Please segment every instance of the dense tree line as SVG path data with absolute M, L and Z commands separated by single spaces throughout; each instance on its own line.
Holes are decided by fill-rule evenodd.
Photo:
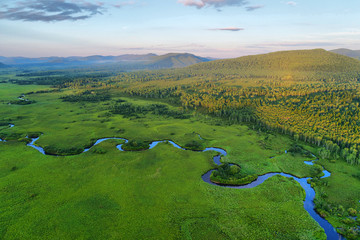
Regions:
M 87 90 L 77 94 L 71 95 L 69 95 L 61 97 L 62 100 L 66 102 L 95 102 L 106 101 L 111 99 L 111 97 L 109 93 L 104 91 L 93 91 Z
M 168 117 L 172 117 L 178 119 L 186 119 L 190 116 L 182 112 L 169 109 L 166 105 L 160 104 L 154 104 L 143 106 L 135 105 L 131 103 L 122 103 L 120 104 L 116 104 L 112 106 L 111 107 L 110 112 L 114 114 L 120 114 L 126 117 L 136 117 L 140 114 L 146 114 L 148 113 L 156 115 Z

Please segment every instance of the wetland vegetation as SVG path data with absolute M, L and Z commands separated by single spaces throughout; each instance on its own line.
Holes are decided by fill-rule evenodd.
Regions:
M 316 193 L 314 201 L 316 211 L 348 239 L 359 239 L 360 194 L 358 137 L 358 95 L 360 75 L 360 61 L 321 50 L 285 52 L 197 64 L 183 69 L 133 72 L 105 72 L 95 73 L 88 69 L 81 71 L 65 70 L 52 72 L 35 70 L 28 72 L 2 68 L 0 79 L 0 139 L 5 140 L 0 143 L 0 239 L 9 239 L 260 239 L 326 239 L 325 232 L 303 207 L 305 192 L 297 181 L 281 176 L 272 176 L 256 188 L 246 189 L 223 188 L 203 182 L 200 176 L 215 168 L 210 178 L 213 182 L 232 185 L 248 184 L 266 173 L 287 173 L 299 178 L 307 178 Z M 212 160 L 218 153 L 210 151 L 200 152 L 209 146 L 225 149 L 227 154 L 221 158 L 222 165 L 218 166 Z M 171 140 L 190 151 L 179 150 L 164 141 L 155 148 L 148 149 L 150 143 L 157 140 Z M 34 144 L 42 147 L 47 154 L 43 155 L 26 145 L 30 139 L 40 137 Z M 123 138 L 130 140 L 110 139 L 83 152 L 101 138 Z M 18 96 L 26 96 L 32 104 L 8 104 L 14 101 L 23 101 Z M 330 177 L 322 178 L 324 168 L 332 173 Z M 115 146 L 120 144 L 125 151 L 118 151 Z M 312 161 L 312 166 L 303 162 Z

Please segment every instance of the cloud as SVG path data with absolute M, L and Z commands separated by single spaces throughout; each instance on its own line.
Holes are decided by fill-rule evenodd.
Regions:
M 342 37 L 343 36 L 358 36 L 360 35 L 360 31 L 350 31 L 348 32 L 338 32 L 330 33 L 327 35 L 334 36 L 338 36 Z
M 193 6 L 198 8 L 199 9 L 204 7 L 208 7 L 212 6 L 216 8 L 220 8 L 226 6 L 242 6 L 248 3 L 246 0 L 178 0 L 178 2 L 186 6 Z
M 51 22 L 68 20 L 73 21 L 81 20 L 86 19 L 98 14 L 102 14 L 104 2 L 91 3 L 87 1 L 83 0 L 72 1 L 66 0 L 37 0 L 23 1 L 15 0 L 11 6 L 7 5 L 4 6 L 3 11 L 0 11 L 0 19 L 14 20 L 31 21 L 36 21 Z
M 125 6 L 135 5 L 136 4 L 135 1 L 125 1 L 127 2 L 122 2 L 115 4 L 111 5 L 116 8 L 121 8 Z
M 227 27 L 225 28 L 216 28 L 210 29 L 208 30 L 223 31 L 240 31 L 244 30 L 244 28 L 232 27 Z
M 296 3 L 298 2 L 290 1 L 285 4 L 292 6 L 296 6 L 298 4 Z
M 246 10 L 249 11 L 253 11 L 264 7 L 264 5 L 258 5 L 254 6 L 250 6 L 246 7 Z
M 288 49 L 307 48 L 320 48 L 336 46 L 339 44 L 335 42 L 325 41 L 304 41 L 302 42 L 285 42 L 267 43 L 255 45 L 250 45 L 245 47 L 248 48 L 268 48 L 277 49 L 284 48 Z

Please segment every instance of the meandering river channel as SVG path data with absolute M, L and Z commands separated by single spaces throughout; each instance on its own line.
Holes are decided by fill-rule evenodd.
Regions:
M 328 240 L 334 240 L 338 239 L 341 240 L 346 239 L 339 234 L 338 234 L 332 225 L 326 220 L 319 215 L 314 209 L 314 205 L 313 201 L 315 197 L 315 191 L 307 181 L 307 180 L 312 178 L 299 178 L 290 174 L 282 173 L 283 172 L 275 173 L 268 173 L 260 176 L 254 181 L 249 184 L 240 186 L 235 186 L 221 185 L 214 183 L 210 181 L 210 176 L 214 169 L 209 171 L 202 176 L 203 181 L 209 184 L 219 186 L 217 187 L 233 188 L 238 189 L 249 188 L 253 188 L 261 184 L 266 180 L 271 177 L 276 175 L 280 175 L 286 177 L 295 179 L 301 186 L 305 191 L 306 195 L 304 203 L 304 208 L 317 223 L 324 229 Z M 201 152 L 209 151 L 213 151 L 218 153 L 218 155 L 214 156 L 213 160 L 216 165 L 221 165 L 221 156 L 225 156 L 228 154 L 224 149 L 211 147 L 204 150 Z M 150 143 L 149 149 L 153 148 L 158 144 L 162 142 L 167 142 L 177 148 L 184 150 L 190 150 L 184 148 L 172 141 L 168 140 L 161 141 L 154 141 Z M 32 138 L 30 143 L 26 144 L 29 146 L 37 150 L 42 154 L 47 155 L 43 148 L 39 146 L 35 145 L 35 143 L 39 138 Z M 103 138 L 97 140 L 90 148 L 86 148 L 83 152 L 87 152 L 93 147 L 104 141 L 111 139 L 124 140 L 127 144 L 128 140 L 124 138 Z M 330 177 L 331 173 L 324 169 L 323 170 L 324 175 L 320 178 L 325 178 Z M 313 162 L 318 160 L 306 161 L 304 163 L 309 165 L 313 165 Z M 122 144 L 116 146 L 120 151 L 124 151 L 122 148 Z M 13 127 L 12 123 L 9 127 Z

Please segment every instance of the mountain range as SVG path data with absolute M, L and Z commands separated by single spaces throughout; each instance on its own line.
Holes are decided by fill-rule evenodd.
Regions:
M 164 55 L 148 54 L 139 55 L 133 54 L 128 54 L 116 56 L 108 56 L 96 55 L 84 57 L 72 56 L 74 57 L 45 57 L 37 58 L 15 57 L 4 57 L 0 56 L 0 68 L 14 67 L 23 68 L 31 67 L 54 68 L 71 68 L 93 66 L 116 68 L 125 71 L 149 69 L 150 70 L 159 69 L 180 68 L 187 67 L 192 65 L 193 70 L 204 67 L 211 71 L 238 71 L 247 72 L 251 69 L 260 69 L 269 71 L 274 70 L 302 70 L 317 69 L 321 68 L 323 70 L 331 66 L 331 70 L 335 70 L 333 66 L 338 66 L 343 65 L 344 57 L 335 58 L 335 55 L 342 55 L 360 60 L 360 50 L 353 50 L 341 48 L 329 51 L 321 49 L 297 51 L 291 51 L 275 52 L 267 54 L 254 55 L 231 59 L 217 60 L 213 58 L 206 58 L 187 53 L 169 53 Z M 337 63 L 326 61 L 330 59 L 337 59 Z M 205 65 L 193 65 L 198 63 L 204 63 Z
M 197 63 L 210 61 L 213 59 L 196 56 L 188 53 L 171 53 L 163 55 L 149 54 L 141 55 L 129 54 L 117 56 L 104 56 L 98 55 L 83 57 L 46 57 L 36 58 L 14 57 L 4 57 L 0 56 L 0 66 L 21 67 L 71 67 L 111 65 L 129 70 L 150 69 L 179 68 L 188 66 Z

